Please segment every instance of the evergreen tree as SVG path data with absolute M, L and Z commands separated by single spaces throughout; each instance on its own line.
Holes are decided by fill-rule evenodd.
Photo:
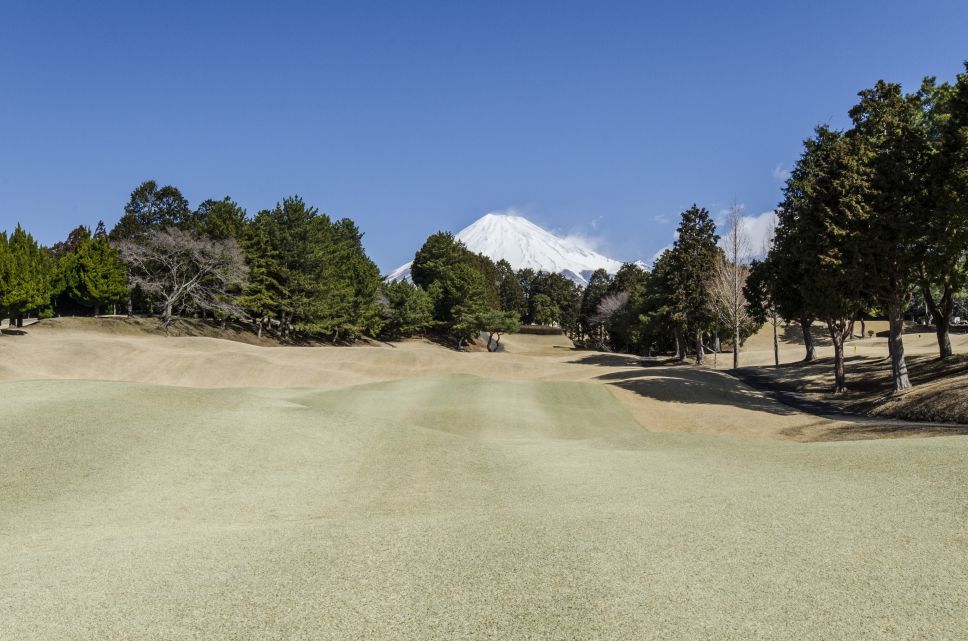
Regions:
M 188 214 L 182 222 L 181 226 L 216 240 L 231 238 L 239 242 L 243 241 L 247 228 L 248 221 L 246 211 L 227 195 L 221 200 L 210 199 L 201 203 L 195 211 Z
M 714 222 L 706 209 L 695 205 L 682 213 L 676 240 L 670 254 L 669 276 L 675 320 L 684 333 L 689 333 L 695 338 L 696 362 L 702 365 L 704 358 L 703 335 L 711 329 L 716 319 L 710 289 L 710 274 L 715 262 L 719 258 L 718 239 Z
M 526 298 L 521 286 L 521 282 L 508 261 L 502 259 L 496 263 L 499 278 L 498 289 L 500 308 L 504 311 L 512 311 L 517 312 L 520 318 L 526 317 L 528 309 Z
M 541 271 L 536 273 L 531 270 L 522 270 L 518 272 L 519 282 L 528 283 L 529 317 L 535 322 L 540 322 L 534 316 L 538 309 L 536 305 L 537 296 L 544 294 L 551 300 L 551 309 L 555 311 L 555 317 L 544 324 L 559 325 L 569 336 L 578 338 L 581 330 L 579 317 L 582 295 L 582 290 L 573 281 L 559 273 L 553 273 Z
M 436 326 L 456 339 L 458 348 L 462 347 L 480 331 L 479 318 L 488 310 L 496 307 L 488 294 L 487 278 L 480 270 L 481 262 L 448 232 L 439 232 L 430 236 L 415 256 L 411 270 L 414 283 L 426 290 L 434 304 L 434 321 Z
M 744 288 L 744 295 L 746 303 L 746 309 L 749 316 L 758 327 L 770 323 L 773 334 L 774 363 L 777 368 L 780 364 L 779 354 L 778 327 L 781 319 L 775 296 L 777 280 L 774 265 L 770 260 L 753 260 L 750 266 L 749 273 Z
M 844 342 L 852 333 L 856 312 L 870 304 L 869 287 L 865 284 L 867 251 L 866 236 L 871 216 L 869 195 L 871 171 L 857 137 L 818 127 L 814 138 L 805 141 L 804 153 L 793 170 L 784 191 L 785 198 L 778 214 L 779 222 L 776 232 L 776 253 L 791 258 L 779 265 L 798 265 L 796 276 L 805 275 L 796 283 L 804 306 L 826 322 L 835 349 L 835 393 L 846 391 L 844 360 Z
M 293 331 L 309 334 L 329 336 L 335 340 L 351 339 L 366 333 L 378 333 L 381 315 L 377 300 L 380 280 L 378 267 L 366 256 L 362 246 L 362 235 L 352 221 L 345 219 L 334 222 L 297 197 L 285 199 L 273 209 L 261 211 L 253 220 L 245 245 L 251 278 L 243 293 L 241 302 L 257 320 L 259 334 L 266 323 L 276 321 L 284 338 L 290 337 Z
M 383 284 L 382 289 L 383 317 L 382 335 L 390 338 L 409 336 L 425 331 L 430 328 L 433 321 L 433 302 L 426 291 L 406 281 L 396 281 Z
M 30 312 L 40 312 L 49 309 L 53 295 L 54 266 L 53 259 L 47 250 L 37 244 L 33 237 L 18 224 L 13 233 L 4 241 L 5 282 L 0 293 L 0 313 L 11 318 L 18 326 L 22 326 L 23 316 Z
M 533 297 L 531 305 L 532 309 L 531 315 L 534 323 L 541 325 L 554 325 L 559 322 L 561 311 L 548 295 L 543 293 L 538 293 Z
M 150 229 L 171 226 L 180 226 L 189 221 L 191 214 L 188 202 L 177 188 L 170 185 L 159 187 L 155 180 L 148 180 L 134 189 L 124 209 L 124 214 L 109 234 L 113 241 L 128 240 L 134 239 L 145 233 Z
M 933 149 L 928 184 L 928 213 L 920 220 L 923 237 L 918 274 L 921 291 L 936 329 L 940 358 L 946 358 L 952 354 L 949 330 L 957 296 L 968 284 L 968 159 L 968 62 L 964 72 L 958 75 L 954 85 L 937 85 L 933 78 L 926 79 L 922 86 L 921 95 L 926 111 L 927 126 Z
M 903 316 L 909 296 L 916 282 L 916 271 L 922 257 L 921 237 L 923 221 L 927 216 L 927 181 L 930 150 L 928 132 L 920 95 L 903 95 L 900 85 L 880 81 L 872 88 L 860 92 L 860 102 L 849 111 L 855 126 L 850 135 L 858 138 L 859 158 L 870 166 L 870 176 L 867 197 L 871 203 L 865 243 L 868 280 L 890 322 L 889 343 L 895 392 L 899 392 L 911 387 L 904 355 L 903 338 Z
M 75 250 L 64 255 L 61 259 L 60 271 L 66 293 L 74 300 L 84 306 L 93 308 L 95 316 L 99 314 L 102 306 L 123 301 L 127 294 L 126 269 L 119 257 L 117 249 L 112 247 L 103 231 L 103 224 L 99 232 L 92 237 L 86 228 Z
M 608 294 L 613 297 L 627 295 L 627 302 L 609 318 L 606 328 L 611 348 L 617 350 L 641 352 L 644 347 L 641 343 L 642 335 L 639 317 L 644 301 L 649 276 L 643 269 L 632 263 L 625 263 L 618 271 L 610 283 Z
M 608 294 L 612 279 L 604 269 L 597 269 L 590 277 L 588 283 L 582 292 L 579 316 L 580 330 L 582 338 L 587 337 L 594 345 L 603 345 L 605 341 L 605 333 L 604 324 L 597 318 L 597 309 L 603 298 Z

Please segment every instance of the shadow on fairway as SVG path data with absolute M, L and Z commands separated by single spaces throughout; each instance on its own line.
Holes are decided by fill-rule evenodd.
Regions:
M 579 358 L 571 362 L 575 364 L 603 366 L 608 367 L 626 367 L 639 365 L 640 357 L 625 354 L 612 354 L 595 352 Z
M 730 406 L 779 415 L 797 415 L 797 410 L 769 398 L 745 385 L 733 381 L 714 371 L 682 367 L 641 368 L 603 374 L 596 378 L 648 398 L 674 403 Z

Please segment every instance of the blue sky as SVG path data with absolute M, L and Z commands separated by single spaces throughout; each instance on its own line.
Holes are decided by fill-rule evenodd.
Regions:
M 842 127 L 857 91 L 884 77 L 913 89 L 925 74 L 951 80 L 968 56 L 968 2 L 812 2 L 678 3 L 450 2 L 73 3 L 29 2 L 0 4 L 0 228 L 10 228 L 19 220 L 45 244 L 61 239 L 77 224 L 115 223 L 132 188 L 148 177 L 180 187 L 193 206 L 205 198 L 231 195 L 253 214 L 294 193 L 333 216 L 353 218 L 365 233 L 366 249 L 385 271 L 409 259 L 426 236 L 439 229 L 458 230 L 486 212 L 513 208 L 552 230 L 593 238 L 601 251 L 621 260 L 648 258 L 671 239 L 678 212 L 695 201 L 717 212 L 735 200 L 753 215 L 776 206 L 785 169 L 797 160 L 801 141 L 819 121 Z

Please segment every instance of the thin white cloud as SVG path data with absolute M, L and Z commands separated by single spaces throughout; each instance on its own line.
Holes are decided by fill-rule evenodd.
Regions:
M 744 234 L 748 237 L 750 252 L 753 258 L 761 258 L 769 251 L 777 221 L 776 210 L 769 210 L 754 216 L 741 215 L 741 223 Z M 718 232 L 722 238 L 725 234 L 723 227 L 725 220 L 725 214 L 729 210 L 723 210 L 717 220 Z M 724 241 L 721 237 L 720 244 Z M 741 211 L 743 206 L 739 205 Z
M 588 250 L 598 252 L 601 247 L 602 247 L 603 241 L 601 237 L 576 232 L 572 232 L 564 236 L 565 240 L 576 244 Z
M 751 251 L 755 257 L 761 257 L 765 256 L 771 246 L 777 222 L 777 215 L 775 210 L 770 210 L 755 216 L 743 217 L 744 229 L 749 236 Z
M 652 217 L 654 221 L 660 224 L 666 224 L 670 222 L 671 218 L 669 215 L 663 214 L 658 214 Z
M 665 252 L 672 249 L 673 245 L 669 244 L 661 248 L 656 252 L 653 255 L 646 263 L 650 271 L 654 266 L 656 262 L 661 256 Z
M 789 170 L 785 169 L 782 163 L 778 163 L 774 168 L 772 173 L 774 178 L 781 181 L 786 181 L 791 175 Z

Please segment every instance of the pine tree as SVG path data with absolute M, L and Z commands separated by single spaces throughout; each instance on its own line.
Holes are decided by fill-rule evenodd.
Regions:
M 103 224 L 100 232 L 92 237 L 86 228 L 74 251 L 66 254 L 61 259 L 60 271 L 66 293 L 74 300 L 84 306 L 93 308 L 95 316 L 99 314 L 102 306 L 123 301 L 128 292 L 125 266 L 120 260 L 117 249 L 112 247 L 103 231 Z
M 719 257 L 715 224 L 706 209 L 695 205 L 682 213 L 677 232 L 678 236 L 670 253 L 669 275 L 674 317 L 684 335 L 688 333 L 694 337 L 697 365 L 704 362 L 703 335 L 711 329 L 716 319 L 710 289 L 710 277 L 713 265 Z
M 22 326 L 23 316 L 30 312 L 38 312 L 49 309 L 53 295 L 54 266 L 53 260 L 48 251 L 38 245 L 31 235 L 18 224 L 13 233 L 6 239 L 5 260 L 7 264 L 5 284 L 0 294 L 0 312 L 14 320 L 18 326 Z
M 387 283 L 382 286 L 382 295 L 383 319 L 382 334 L 390 338 L 411 336 L 429 329 L 433 321 L 433 302 L 426 291 L 406 281 L 396 281 Z

